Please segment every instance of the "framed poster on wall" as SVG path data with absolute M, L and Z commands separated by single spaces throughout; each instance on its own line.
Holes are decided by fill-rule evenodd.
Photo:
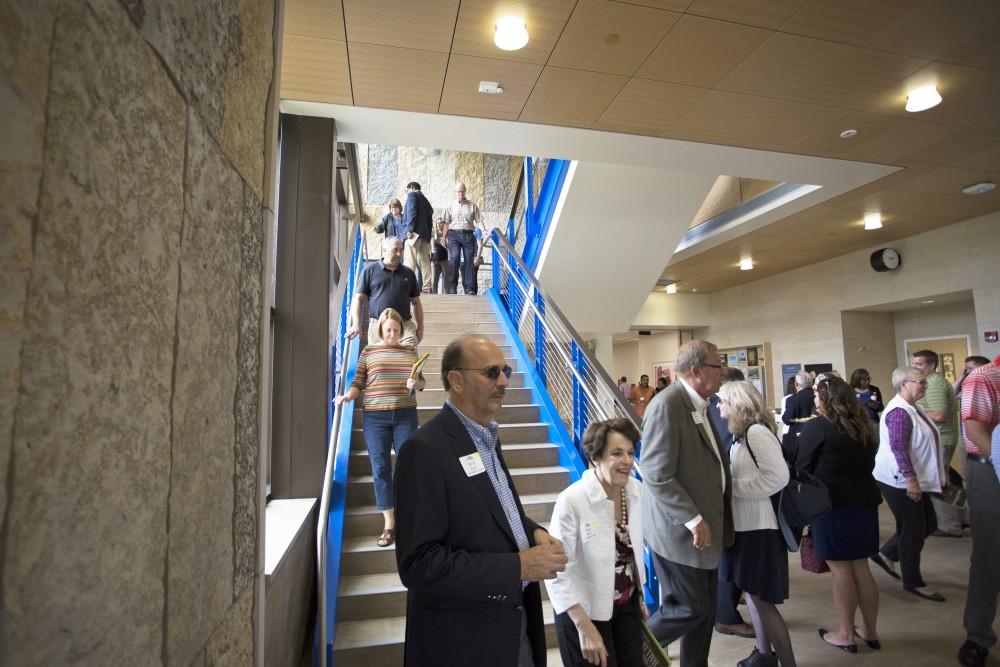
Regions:
M 655 387 L 658 382 L 660 377 L 666 377 L 668 381 L 668 384 L 674 382 L 673 373 L 673 361 L 656 362 L 653 367 L 653 375 L 651 384 Z
M 758 353 L 756 347 L 750 347 L 746 349 L 746 362 L 748 366 L 758 366 Z
M 954 383 L 957 379 L 955 364 L 955 357 L 954 353 L 948 352 L 940 354 L 941 370 L 942 373 L 949 383 Z

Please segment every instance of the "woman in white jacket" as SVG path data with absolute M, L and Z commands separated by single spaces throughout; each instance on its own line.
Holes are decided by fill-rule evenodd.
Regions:
M 721 415 L 728 420 L 729 430 L 734 439 L 730 454 L 735 542 L 724 550 L 720 564 L 719 579 L 733 583 L 745 592 L 758 644 L 749 657 L 737 663 L 739 667 L 788 667 L 796 665 L 787 627 L 776 605 L 787 599 L 789 590 L 787 549 L 781 533 L 771 497 L 788 485 L 789 471 L 783 457 L 775 421 L 759 392 L 748 382 L 738 381 L 725 383 L 719 390 Z
M 910 367 L 900 367 L 893 372 L 892 381 L 897 394 L 885 407 L 880 424 L 880 444 L 876 455 L 873 475 L 895 518 L 896 530 L 873 560 L 895 578 L 900 578 L 894 563 L 900 564 L 902 582 L 905 590 L 925 599 L 940 602 L 946 601 L 942 595 L 926 587 L 920 570 L 921 554 L 925 539 L 937 528 L 936 516 L 928 493 L 940 493 L 946 478 L 939 433 L 935 425 L 916 402 L 925 394 L 927 383 L 921 370 Z
M 635 444 L 641 436 L 635 426 L 627 418 L 591 423 L 583 435 L 582 447 L 590 465 L 581 478 L 558 496 L 549 528 L 550 534 L 563 542 L 568 560 L 565 570 L 545 583 L 555 614 L 556 633 L 563 665 L 642 666 L 643 586 L 645 579 L 642 557 L 643 539 L 640 483 L 632 476 L 635 459 Z

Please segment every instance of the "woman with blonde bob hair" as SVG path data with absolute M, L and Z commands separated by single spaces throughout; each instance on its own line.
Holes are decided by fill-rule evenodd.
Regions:
M 385 308 L 377 321 L 378 340 L 372 341 L 361 351 L 354 380 L 344 395 L 334 398 L 337 405 L 354 401 L 364 392 L 363 417 L 363 431 L 370 458 L 377 508 L 383 513 L 384 529 L 375 542 L 380 547 L 388 547 L 395 542 L 395 523 L 391 451 L 395 449 L 397 456 L 401 446 L 418 427 L 417 403 L 413 391 L 422 391 L 426 383 L 421 373 L 417 378 L 410 377 L 417 357 L 415 348 L 400 345 L 403 329 L 402 316 L 394 308 Z
M 727 420 L 733 442 L 730 452 L 730 462 L 735 539 L 733 545 L 724 549 L 719 568 L 719 579 L 732 583 L 745 592 L 757 643 L 751 655 L 738 663 L 738 667 L 778 667 L 792 667 L 796 664 L 788 630 L 777 606 L 789 597 L 788 559 L 786 545 L 781 533 L 772 497 L 789 483 L 789 470 L 782 453 L 775 420 L 757 389 L 747 381 L 734 381 L 723 384 L 719 391 L 721 416 Z

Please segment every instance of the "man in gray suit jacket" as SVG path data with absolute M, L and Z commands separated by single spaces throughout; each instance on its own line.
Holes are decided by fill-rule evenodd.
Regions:
M 707 667 L 716 607 L 717 569 L 723 547 L 733 544 L 734 535 L 731 508 L 731 483 L 727 450 L 706 414 L 707 399 L 718 390 L 723 369 L 716 345 L 698 340 L 683 344 L 673 366 L 680 379 L 653 398 L 644 416 L 640 467 L 645 487 L 643 518 L 647 543 L 651 549 L 660 587 L 660 606 L 647 622 L 660 643 L 667 644 L 680 637 L 680 667 Z

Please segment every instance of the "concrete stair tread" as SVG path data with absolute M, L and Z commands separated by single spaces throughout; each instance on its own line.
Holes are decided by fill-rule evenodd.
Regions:
M 542 504 L 554 502 L 558 495 L 557 493 L 540 493 L 536 494 L 518 494 L 523 506 L 535 504 Z M 345 508 L 345 515 L 353 516 L 374 515 L 381 515 L 381 511 L 374 505 L 354 505 Z
M 568 469 L 561 466 L 546 466 L 542 467 L 524 467 L 510 468 L 509 472 L 513 478 L 524 475 L 555 474 L 567 473 Z M 348 476 L 348 484 L 373 484 L 373 475 Z
M 558 447 L 558 445 L 551 443 L 514 443 L 512 444 L 503 444 L 502 448 L 504 452 L 534 450 L 552 448 Z M 367 450 L 361 449 L 356 449 L 351 451 L 351 456 L 368 456 Z
M 352 649 L 373 646 L 384 646 L 403 643 L 405 636 L 405 616 L 399 616 L 368 620 L 339 622 L 337 625 L 334 647 L 334 651 Z M 554 616 L 550 601 L 542 600 L 544 623 L 549 626 L 554 623 Z
M 504 403 L 502 408 L 517 408 L 540 407 L 540 404 L 534 403 Z M 417 406 L 418 411 L 439 411 L 440 407 L 428 406 Z M 362 408 L 359 404 L 355 409 L 355 413 L 362 412 Z M 428 392 L 433 390 L 424 390 Z
M 498 424 L 501 430 L 520 427 L 547 427 L 549 424 L 545 422 L 519 422 L 517 423 Z M 363 431 L 363 429 L 359 427 L 351 429 L 353 433 L 359 433 Z M 503 444 L 503 448 L 508 445 Z

